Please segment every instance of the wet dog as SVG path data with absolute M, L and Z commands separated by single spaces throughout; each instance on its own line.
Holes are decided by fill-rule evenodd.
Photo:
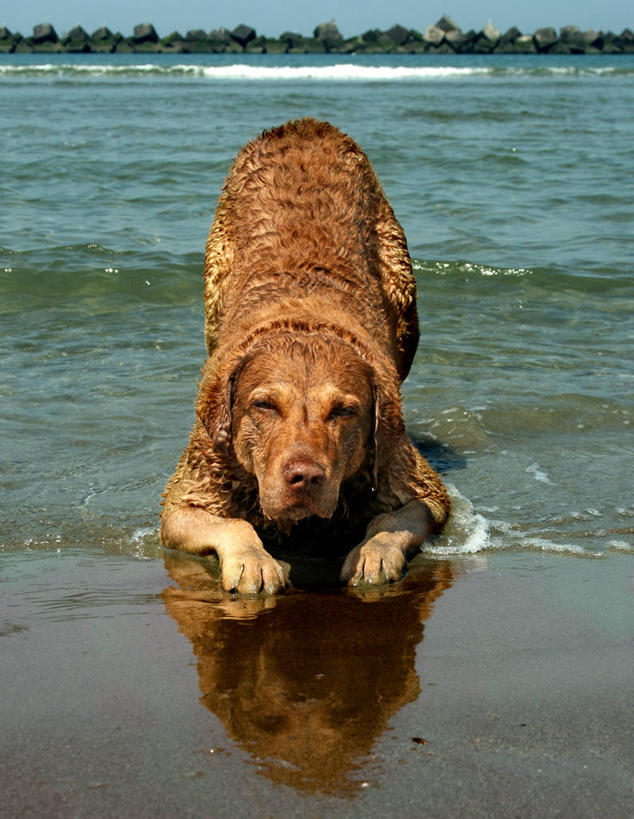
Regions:
M 450 499 L 436 473 L 406 437 L 398 388 L 410 369 L 418 341 L 416 288 L 405 238 L 367 157 L 354 141 L 329 124 L 303 118 L 264 133 L 240 150 L 225 184 L 207 242 L 205 262 L 205 334 L 209 358 L 204 364 L 191 439 L 165 492 L 161 533 L 164 545 L 197 554 L 217 553 L 225 590 L 275 593 L 287 583 L 283 569 L 263 544 L 291 542 L 295 533 L 316 530 L 324 543 L 348 541 L 340 579 L 351 584 L 379 584 L 400 579 L 408 555 L 446 521 Z

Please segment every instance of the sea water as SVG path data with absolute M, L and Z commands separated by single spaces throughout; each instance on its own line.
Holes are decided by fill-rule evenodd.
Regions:
M 372 56 L 140 56 L 0 55 L 0 234 L 1 488 L 0 551 L 88 549 L 160 557 L 157 520 L 162 489 L 187 441 L 200 366 L 204 360 L 202 280 L 203 245 L 224 177 L 239 147 L 265 128 L 306 115 L 329 120 L 357 140 L 369 156 L 406 233 L 418 284 L 421 343 L 403 392 L 408 431 L 450 486 L 455 508 L 444 534 L 426 546 L 427 553 L 446 557 L 499 549 L 569 552 L 571 560 L 632 550 L 634 506 L 632 472 L 634 161 L 634 57 Z

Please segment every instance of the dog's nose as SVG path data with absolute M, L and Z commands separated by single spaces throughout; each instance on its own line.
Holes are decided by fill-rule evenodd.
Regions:
M 283 470 L 283 477 L 291 489 L 301 490 L 314 488 L 322 485 L 325 478 L 325 471 L 319 464 L 309 461 L 293 461 L 285 466 Z

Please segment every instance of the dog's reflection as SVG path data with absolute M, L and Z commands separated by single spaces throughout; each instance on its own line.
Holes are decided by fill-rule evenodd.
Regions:
M 452 570 L 449 562 L 416 560 L 402 583 L 362 593 L 344 589 L 292 591 L 283 596 L 235 599 L 221 590 L 213 563 L 170 551 L 165 558 L 167 571 L 179 586 L 166 588 L 163 595 L 168 610 L 192 644 L 197 664 L 202 703 L 221 720 L 228 734 L 246 750 L 269 779 L 306 791 L 344 794 L 359 787 L 354 774 L 368 760 L 374 740 L 384 731 L 390 718 L 403 706 L 417 698 L 420 688 L 415 666 L 415 652 L 435 600 L 452 584 Z

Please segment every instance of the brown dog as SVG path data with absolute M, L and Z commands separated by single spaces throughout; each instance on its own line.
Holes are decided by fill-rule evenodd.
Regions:
M 428 534 L 441 528 L 449 512 L 449 499 L 440 479 L 405 436 L 398 386 L 410 369 L 418 340 L 415 285 L 406 240 L 368 160 L 357 144 L 330 125 L 305 118 L 266 132 L 241 150 L 226 181 L 207 242 L 205 264 L 206 339 L 209 357 L 204 365 L 191 440 L 165 490 L 161 535 L 164 545 L 197 554 L 217 552 L 225 590 L 276 593 L 287 583 L 281 565 L 263 548 L 299 550 L 317 538 L 324 555 L 359 542 L 342 563 L 341 578 L 351 584 L 377 584 L 400 579 L 408 553 L 418 548 Z

